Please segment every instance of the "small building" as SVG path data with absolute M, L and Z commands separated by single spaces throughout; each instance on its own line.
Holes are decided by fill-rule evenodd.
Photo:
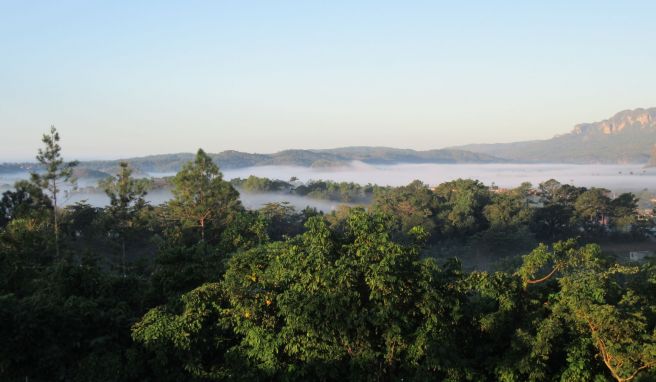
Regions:
M 629 254 L 629 260 L 631 261 L 635 261 L 637 262 L 642 261 L 648 256 L 652 256 L 654 252 L 650 251 L 630 251 Z

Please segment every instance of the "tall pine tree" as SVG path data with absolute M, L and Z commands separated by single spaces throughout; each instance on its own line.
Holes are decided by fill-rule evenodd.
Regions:
M 58 196 L 67 183 L 75 188 L 76 182 L 73 173 L 73 169 L 78 163 L 77 161 L 69 162 L 65 162 L 61 155 L 60 137 L 54 125 L 50 127 L 50 134 L 43 134 L 42 141 L 44 144 L 44 148 L 39 149 L 36 158 L 45 169 L 44 173 L 32 172 L 31 177 L 33 183 L 45 190 L 47 194 L 52 201 L 53 207 L 53 227 L 55 238 L 55 248 L 57 257 L 59 258 L 59 236 L 58 203 Z

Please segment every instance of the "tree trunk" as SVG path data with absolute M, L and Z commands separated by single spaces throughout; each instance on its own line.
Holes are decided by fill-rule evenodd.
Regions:
M 125 279 L 126 275 L 126 257 L 125 244 L 125 240 L 126 239 L 122 238 L 122 268 L 123 276 Z
M 54 225 L 55 243 L 56 257 L 58 260 L 60 256 L 59 251 L 59 231 L 58 227 L 57 210 L 56 203 L 55 201 L 55 206 L 53 211 L 54 219 Z
M 53 180 L 53 210 L 55 242 L 56 257 L 58 260 L 60 256 L 59 249 L 59 230 L 57 212 L 57 186 L 56 181 Z

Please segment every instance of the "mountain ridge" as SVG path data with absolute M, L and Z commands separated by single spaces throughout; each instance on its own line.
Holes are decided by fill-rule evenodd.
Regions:
M 473 144 L 428 150 L 404 149 L 380 146 L 351 146 L 326 149 L 289 149 L 267 154 L 228 150 L 209 155 L 222 169 L 232 169 L 256 166 L 277 165 L 286 165 L 306 167 L 330 167 L 346 165 L 354 161 L 377 165 L 409 163 L 559 163 L 586 164 L 643 164 L 656 167 L 656 108 L 639 108 L 631 110 L 623 110 L 609 118 L 597 122 L 576 124 L 570 132 L 547 139 L 505 143 Z M 166 173 L 178 171 L 184 163 L 193 159 L 194 153 L 173 153 L 152 155 L 115 160 L 82 161 L 79 167 L 100 176 L 104 173 L 111 174 L 116 172 L 119 162 L 123 160 L 131 163 L 137 173 L 156 172 Z M 38 168 L 36 163 L 0 163 L 0 173 L 28 171 Z
M 207 154 L 223 169 L 232 169 L 257 166 L 276 165 L 283 165 L 307 167 L 330 167 L 347 165 L 355 160 L 370 164 L 425 163 L 503 163 L 507 161 L 490 155 L 473 153 L 457 149 L 440 149 L 419 151 L 410 149 L 401 149 L 381 147 L 355 146 L 330 149 L 289 149 L 270 154 L 249 153 L 232 150 L 223 151 L 219 153 Z M 159 173 L 177 172 L 183 164 L 193 159 L 194 153 L 176 153 L 174 154 L 162 154 L 114 160 L 81 161 L 79 167 L 87 171 L 100 172 L 111 174 L 115 173 L 121 161 L 127 161 L 138 173 Z M 34 163 L 20 163 L 8 164 L 0 164 L 0 172 L 10 172 L 31 171 L 39 167 Z
M 656 141 L 656 108 L 636 108 L 638 109 L 620 111 L 611 117 L 597 122 L 577 124 L 569 133 L 557 135 L 550 139 L 522 141 L 508 143 L 474 144 L 455 146 L 450 148 L 458 149 L 500 157 L 512 161 L 531 163 L 562 163 L 585 164 L 647 164 L 652 156 L 652 149 Z

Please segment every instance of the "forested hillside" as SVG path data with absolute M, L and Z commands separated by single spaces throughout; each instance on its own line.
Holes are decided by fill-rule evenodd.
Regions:
M 240 152 L 232 150 L 226 151 L 216 154 L 208 154 L 216 164 L 225 169 L 231 169 L 255 166 L 278 165 L 286 165 L 306 167 L 325 167 L 349 165 L 352 161 L 361 161 L 366 163 L 375 164 L 420 163 L 502 163 L 507 161 L 489 155 L 449 149 L 420 151 L 379 147 L 353 147 L 324 150 L 286 150 L 271 154 L 257 154 Z M 113 173 L 118 170 L 120 162 L 126 161 L 139 173 L 143 174 L 149 172 L 161 173 L 176 172 L 187 162 L 193 159 L 193 153 L 181 153 L 177 154 L 167 154 L 117 160 L 85 161 L 79 164 L 86 171 Z M 19 172 L 29 170 L 39 170 L 39 166 L 31 163 L 0 164 L 0 173 Z
M 611 195 L 606 189 L 577 187 L 550 180 L 534 187 L 528 183 L 511 190 L 488 187 L 475 180 L 460 179 L 431 188 L 417 180 L 401 188 L 326 184 L 306 191 L 371 196 L 369 208 L 344 207 L 329 214 L 272 203 L 256 211 L 243 208 L 234 185 L 224 179 L 214 160 L 201 149 L 172 177 L 173 198 L 163 205 L 150 205 L 144 200 L 150 185 L 136 178 L 127 162 L 100 184 L 111 201 L 103 209 L 81 203 L 61 208 L 61 190 L 73 181 L 77 163 L 63 161 L 58 132 L 53 128 L 45 137 L 37 158 L 45 170 L 2 194 L 0 208 L 0 381 L 269 381 L 273 380 L 372 381 L 648 381 L 656 379 L 656 264 L 650 257 L 636 263 L 603 251 L 597 242 L 647 242 L 654 219 L 638 212 L 634 194 Z M 465 270 L 457 257 L 443 256 L 450 251 L 461 254 L 472 250 L 492 261 L 504 259 L 493 271 Z M 237 186 L 254 190 L 287 187 L 290 183 L 251 178 L 234 182 Z

